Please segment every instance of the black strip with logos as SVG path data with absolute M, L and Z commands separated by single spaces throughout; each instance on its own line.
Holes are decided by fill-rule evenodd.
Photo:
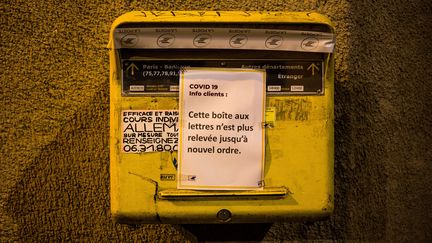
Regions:
M 310 94 L 321 95 L 324 93 L 323 84 L 323 62 L 320 60 L 252 60 L 156 60 L 122 60 L 122 87 L 124 95 L 166 94 L 171 94 L 175 95 L 179 90 L 179 69 L 190 67 L 239 68 L 266 69 L 266 76 L 267 94 Z

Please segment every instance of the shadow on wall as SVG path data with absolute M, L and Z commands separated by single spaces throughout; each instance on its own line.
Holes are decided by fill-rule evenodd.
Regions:
M 41 153 L 30 165 L 25 171 L 21 179 L 16 185 L 8 201 L 7 210 L 18 226 L 20 240 L 28 241 L 79 240 L 104 241 L 110 240 L 121 241 L 153 241 L 159 239 L 178 241 L 185 241 L 184 236 L 176 229 L 168 225 L 122 225 L 113 222 L 109 212 L 109 150 L 108 146 L 109 130 L 109 114 L 108 87 L 106 86 L 101 89 L 90 103 L 85 106 L 75 115 L 74 119 L 66 123 L 54 142 L 43 148 Z
M 84 235 L 91 235 L 94 228 L 99 223 L 94 221 L 95 215 L 107 217 L 105 208 L 110 204 L 107 197 L 109 190 L 106 181 L 108 177 L 108 142 L 107 138 L 108 126 L 108 99 L 105 94 L 95 98 L 88 108 L 83 110 L 65 125 L 54 141 L 43 148 L 41 153 L 30 165 L 25 171 L 22 178 L 16 185 L 8 203 L 8 210 L 18 224 L 21 240 L 37 240 L 72 239 L 77 237 L 74 233 L 74 228 L 79 227 Z

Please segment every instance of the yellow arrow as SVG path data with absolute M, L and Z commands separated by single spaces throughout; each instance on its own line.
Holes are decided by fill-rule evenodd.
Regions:
M 317 66 L 313 63 L 306 69 L 309 70 L 311 69 L 312 73 L 312 76 L 316 75 L 315 74 L 315 68 L 317 72 L 318 70 L 319 72 L 319 67 Z
M 131 70 L 131 75 L 134 76 L 135 72 L 134 70 L 136 69 L 137 72 L 139 70 L 137 66 L 133 63 L 132 63 L 127 67 L 126 72 L 130 70 Z

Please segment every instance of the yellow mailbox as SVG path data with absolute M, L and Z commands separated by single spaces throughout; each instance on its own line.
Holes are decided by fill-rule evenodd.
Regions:
M 166 223 L 222 223 L 271 222 L 302 218 L 318 219 L 330 215 L 333 210 L 333 162 L 334 158 L 333 117 L 334 30 L 329 20 L 318 13 L 199 11 L 138 11 L 125 14 L 115 20 L 110 33 L 110 170 L 111 213 L 119 222 Z

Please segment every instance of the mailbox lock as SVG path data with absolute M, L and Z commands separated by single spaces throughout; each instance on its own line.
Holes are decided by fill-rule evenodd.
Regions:
M 230 211 L 226 209 L 222 209 L 217 213 L 217 217 L 220 221 L 225 222 L 229 222 L 231 219 L 232 215 Z

